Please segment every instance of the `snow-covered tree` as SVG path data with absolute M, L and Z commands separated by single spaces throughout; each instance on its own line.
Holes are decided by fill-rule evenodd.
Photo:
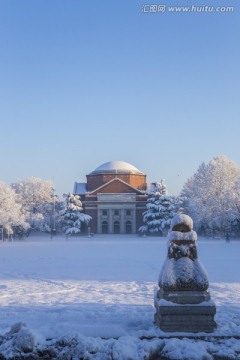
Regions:
M 217 156 L 207 164 L 202 163 L 195 174 L 185 183 L 182 191 L 182 195 L 185 199 L 185 205 L 190 216 L 194 219 L 195 223 L 199 230 L 203 232 L 210 231 L 213 235 L 217 231 L 226 232 L 234 219 L 234 208 L 237 196 L 233 196 L 233 192 L 237 193 L 237 181 L 240 177 L 240 167 L 225 156 Z
M 3 182 L 0 182 L 0 225 L 5 233 L 9 236 L 13 234 L 15 229 L 21 227 L 26 230 L 29 226 L 26 221 L 25 217 L 21 210 L 21 205 L 17 201 L 17 196 L 14 190 Z
M 17 202 L 21 205 L 22 211 L 32 229 L 47 230 L 49 226 L 47 221 L 45 221 L 45 217 L 49 215 L 49 209 L 52 209 L 54 200 L 56 202 L 60 201 L 56 196 L 53 200 L 53 185 L 52 181 L 48 180 L 44 180 L 36 177 L 32 177 L 25 180 L 21 180 L 11 185 L 17 194 Z
M 157 191 L 151 190 L 149 199 L 147 201 L 147 206 L 146 204 L 147 210 L 143 214 L 143 221 L 144 225 L 139 228 L 140 233 L 149 233 L 162 235 L 162 234 L 166 233 L 169 228 L 171 223 L 171 219 L 174 217 L 177 212 L 178 208 L 178 202 L 176 198 L 171 196 L 167 195 L 167 189 L 165 184 L 161 181 L 158 183 L 153 183 Z
M 159 193 L 161 195 L 167 195 L 168 192 L 167 189 L 166 185 L 164 184 L 164 180 L 159 180 L 161 181 L 155 182 L 150 183 L 150 185 L 148 189 L 148 194 L 151 195 L 156 195 L 154 194 Z
M 229 204 L 230 210 L 229 212 L 228 210 L 228 216 L 230 225 L 228 226 L 230 227 L 232 232 L 239 236 L 240 234 L 240 178 L 238 178 L 235 182 L 231 190 L 226 193 L 226 203 Z
M 236 218 L 240 219 L 240 178 L 238 178 L 234 183 L 234 184 L 229 195 L 229 199 L 228 199 L 231 204 L 232 204 L 234 213 Z
M 62 213 L 63 211 L 65 206 L 64 201 L 60 201 L 59 197 L 53 194 L 52 198 L 52 202 L 46 203 L 42 208 L 43 219 L 42 220 L 39 224 L 39 230 L 46 232 L 53 232 L 51 233 L 58 232 L 56 233 L 61 232 L 61 224 L 60 226 Z
M 70 193 L 69 194 L 64 197 L 66 197 L 65 204 L 65 209 L 62 215 L 62 228 L 65 234 L 67 235 L 76 234 L 81 232 L 81 227 L 82 223 L 88 224 L 91 220 L 91 216 L 84 214 L 83 211 L 81 199 L 79 195 L 74 195 Z

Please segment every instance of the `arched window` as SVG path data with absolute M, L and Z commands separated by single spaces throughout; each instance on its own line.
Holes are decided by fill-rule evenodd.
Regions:
M 131 221 L 127 221 L 126 224 L 126 232 L 127 234 L 131 234 L 132 232 L 132 225 Z
M 103 234 L 107 234 L 108 232 L 108 222 L 107 221 L 103 221 L 102 224 L 102 232 Z
M 120 222 L 118 221 L 114 221 L 114 232 L 115 234 L 119 234 L 120 232 Z

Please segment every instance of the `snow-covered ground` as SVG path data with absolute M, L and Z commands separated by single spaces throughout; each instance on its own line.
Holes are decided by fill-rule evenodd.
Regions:
M 134 236 L 106 236 L 96 235 L 92 238 L 84 237 L 67 240 L 63 237 L 57 237 L 52 240 L 48 237 L 32 236 L 26 240 L 0 243 L 0 335 L 5 335 L 0 342 L 0 353 L 12 358 L 17 347 L 16 336 L 32 335 L 34 346 L 45 348 L 63 338 L 68 340 L 68 355 L 72 350 L 76 359 L 80 358 L 80 352 L 88 359 L 107 359 L 110 353 L 113 359 L 143 359 L 151 353 L 157 352 L 166 358 L 177 359 L 213 359 L 210 353 L 223 358 L 240 359 L 240 241 L 233 241 L 229 244 L 222 240 L 198 239 L 198 255 L 209 275 L 211 295 L 217 306 L 216 322 L 218 326 L 214 333 L 214 339 L 210 340 L 209 335 L 202 333 L 197 336 L 208 336 L 205 340 L 201 338 L 195 340 L 191 338 L 182 339 L 178 336 L 196 336 L 195 334 L 171 334 L 160 331 L 153 323 L 154 312 L 153 301 L 159 273 L 167 252 L 165 238 L 141 238 Z M 9 336 L 6 342 L 6 336 L 12 326 L 20 321 L 26 324 L 14 336 Z M 148 339 L 139 340 L 140 336 Z M 73 338 L 75 342 L 72 346 Z

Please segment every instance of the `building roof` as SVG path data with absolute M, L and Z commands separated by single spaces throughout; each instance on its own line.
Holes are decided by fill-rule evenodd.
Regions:
M 75 182 L 74 185 L 73 193 L 79 195 L 85 195 L 87 191 L 86 186 L 87 184 L 85 183 L 81 183 Z
M 126 162 L 120 161 L 110 161 L 112 162 L 107 162 L 98 167 L 92 172 L 88 175 L 107 174 L 132 174 L 145 175 L 140 171 L 134 166 Z
M 146 194 L 145 193 L 145 191 L 142 191 L 138 189 L 127 183 L 121 179 L 120 179 L 116 177 L 116 178 L 111 179 L 109 182 L 103 184 L 97 188 L 89 192 L 88 194 L 96 194 L 105 188 L 106 189 L 111 184 L 115 182 L 119 182 L 123 184 L 123 185 L 129 189 L 133 190 L 132 193 L 136 193 L 142 195 Z M 118 193 L 117 191 L 116 193 Z M 120 193 L 122 193 L 121 191 Z

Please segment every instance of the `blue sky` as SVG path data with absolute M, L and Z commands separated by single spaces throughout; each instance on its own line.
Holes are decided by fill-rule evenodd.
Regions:
M 9 183 L 32 176 L 48 179 L 54 178 L 56 190 L 59 195 L 72 190 L 74 181 L 84 181 L 87 174 L 104 162 L 118 160 L 130 162 L 148 175 L 148 181 L 155 181 L 164 178 L 171 194 L 177 194 L 186 180 L 195 172 L 202 161 L 208 162 L 215 156 L 223 154 L 240 165 L 240 109 L 240 14 L 238 1 L 222 0 L 207 0 L 204 5 L 215 6 L 234 6 L 234 13 L 142 13 L 141 8 L 142 4 L 189 5 L 203 5 L 200 0 L 167 0 L 161 1 L 111 0 L 0 0 L 0 111 L 1 139 L 0 144 L 1 180 Z

